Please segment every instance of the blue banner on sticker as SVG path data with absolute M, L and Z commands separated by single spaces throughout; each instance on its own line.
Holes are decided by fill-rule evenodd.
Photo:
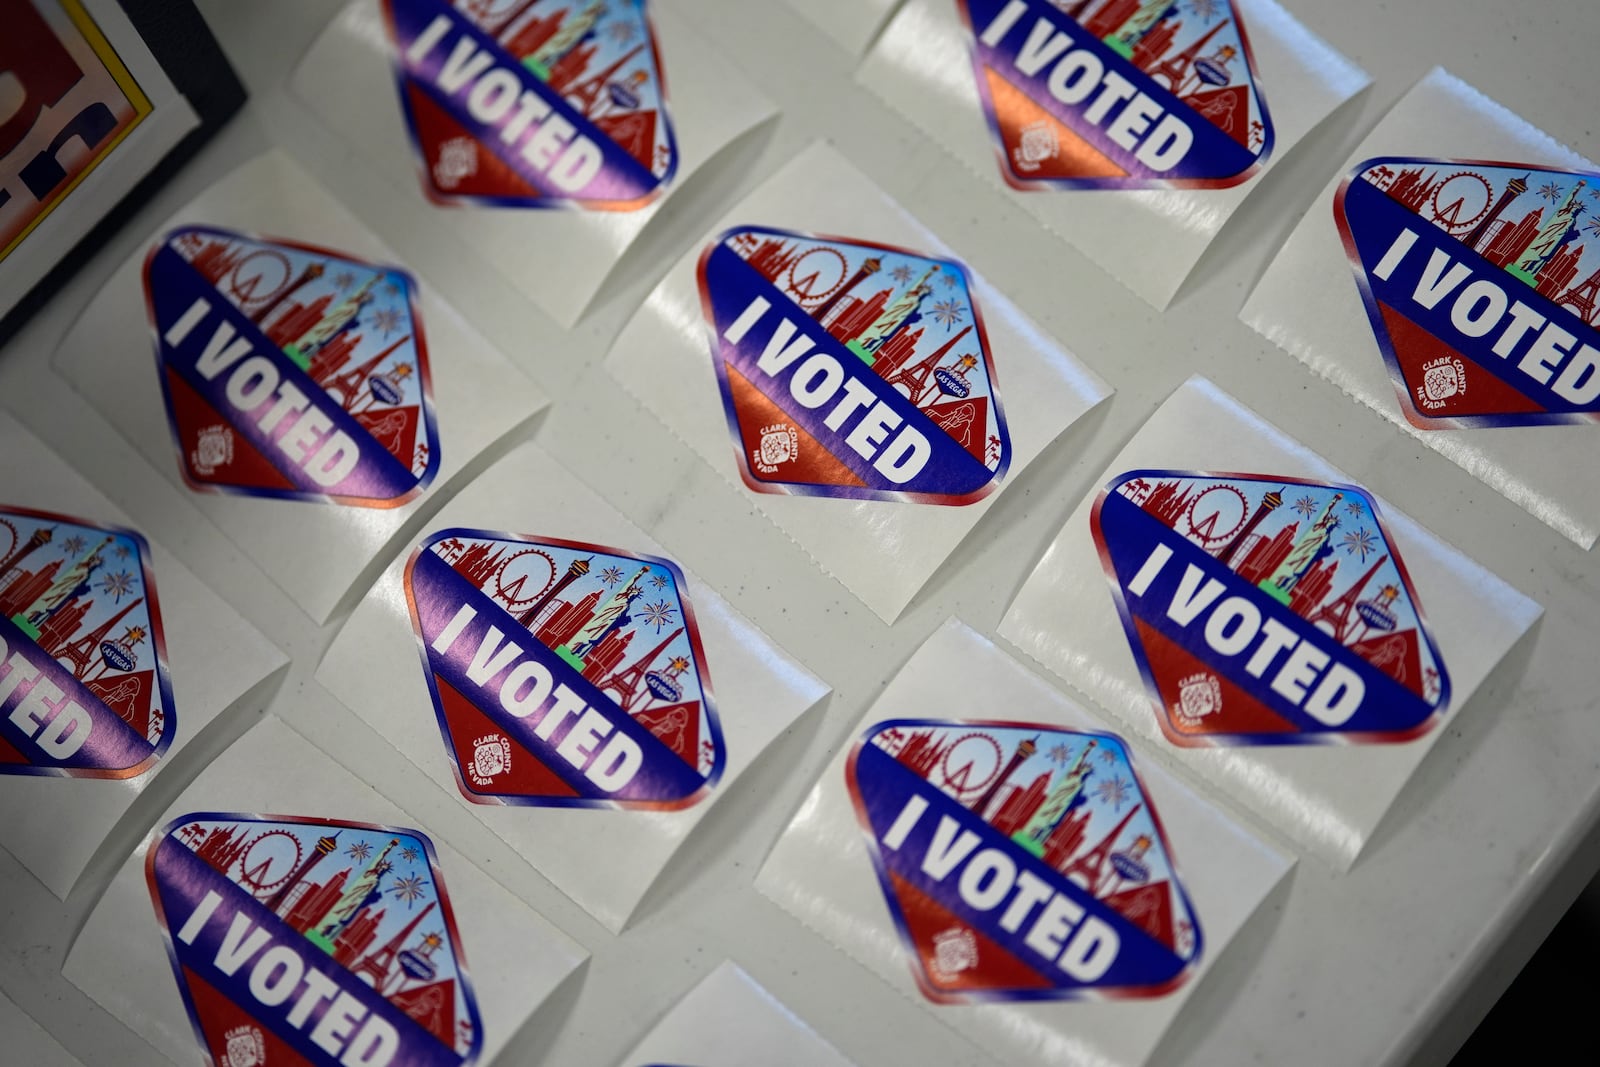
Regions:
M 1201 958 L 1204 943 L 1198 919 L 1174 867 L 1171 845 L 1123 740 L 1113 735 L 1022 723 L 923 719 L 880 722 L 864 733 L 847 763 L 846 778 L 891 913 L 896 921 L 921 992 L 937 1002 L 1161 996 L 1183 985 Z
M 1166 737 L 1178 746 L 1408 741 L 1435 727 L 1449 706 L 1450 682 L 1403 560 L 1370 495 L 1353 486 L 1257 475 L 1141 469 L 1120 475 L 1102 490 L 1091 515 L 1092 532 L 1126 632 Z
M 1360 163 L 1337 191 L 1333 211 L 1374 332 L 1405 415 L 1419 429 L 1436 429 L 1590 423 L 1600 416 L 1600 174 L 1503 163 L 1385 156 Z
M 295 1063 L 344 1067 L 456 1067 L 475 1062 L 483 1046 L 482 1026 L 454 916 L 430 840 L 415 830 L 320 819 L 203 812 L 182 816 L 163 827 L 146 856 L 146 879 L 195 1035 L 212 1062 L 225 1067 Z

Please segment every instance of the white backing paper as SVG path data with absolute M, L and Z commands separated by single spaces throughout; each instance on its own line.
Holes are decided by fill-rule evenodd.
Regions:
M 6 996 L 0 992 L 0 1033 L 4 1039 L 7 1057 L 13 1062 L 31 1067 L 83 1067 L 82 1063 Z
M 1333 197 L 1347 173 L 1360 161 L 1386 155 L 1473 159 L 1593 170 L 1596 166 L 1444 70 L 1436 67 L 1404 96 L 1355 151 L 1294 230 L 1240 313 L 1242 320 L 1395 425 L 1471 473 L 1574 542 L 1591 549 L 1600 533 L 1600 437 L 1592 425 L 1503 427 L 1460 430 L 1423 430 L 1413 427 L 1404 415 L 1374 335 L 1333 215 Z
M 145 856 L 167 822 L 193 812 L 306 816 L 420 830 L 430 838 L 455 917 L 460 948 L 483 1024 L 481 1063 L 490 1063 L 529 1015 L 587 957 L 583 949 L 520 902 L 445 843 L 382 798 L 275 716 L 270 714 L 210 766 L 159 819 L 156 826 L 118 872 L 73 945 L 62 971 L 67 978 L 164 1055 L 181 1064 L 204 1059 L 181 996 L 146 877 Z
M 1241 184 L 1225 189 L 1015 191 L 1005 184 L 997 166 L 993 141 L 983 112 L 969 51 L 970 38 L 952 0 L 908 0 L 881 36 L 858 73 L 857 78 L 1047 227 L 1077 247 L 1149 304 L 1164 310 L 1205 250 L 1243 201 L 1298 144 L 1341 105 L 1371 84 L 1367 74 L 1306 29 L 1273 0 L 1234 0 L 1249 36 L 1261 88 L 1273 125 L 1275 143 L 1261 172 Z
M 999 487 L 981 500 L 967 506 L 934 506 L 895 502 L 752 493 L 748 499 L 886 622 L 893 622 L 951 552 L 1042 450 L 1112 392 L 1101 379 L 1046 335 L 1000 293 L 974 275 L 972 296 L 982 312 L 995 365 L 996 391 L 1003 404 L 1012 446 L 1010 469 Z M 666 425 L 744 493 L 711 353 L 696 275 L 703 241 L 687 251 L 619 336 L 606 363 L 608 370 Z M 934 255 L 952 255 L 940 241 L 827 144 L 814 143 L 709 229 L 712 236 L 738 224 L 878 242 Z
M 861 56 L 902 0 L 787 0 L 792 6 L 853 56 Z
M 183 482 L 164 400 L 142 278 L 146 249 L 179 225 L 197 224 L 309 243 L 375 263 L 401 266 L 399 259 L 286 156 L 275 151 L 237 168 L 156 229 L 147 245 L 122 264 L 64 338 L 54 365 L 151 463 L 189 496 L 190 501 L 262 567 L 263 571 L 318 622 L 324 623 L 367 565 L 382 554 L 393 535 L 467 464 L 545 405 L 543 395 L 419 276 L 417 300 L 427 343 L 442 466 L 426 491 L 399 508 L 371 508 L 268 499 L 225 492 L 189 492 Z
M 290 87 L 339 137 L 358 149 L 385 178 L 413 194 L 418 211 L 450 210 L 449 225 L 496 270 L 559 323 L 570 328 L 578 320 L 611 271 L 646 226 L 698 172 L 739 137 L 775 117 L 776 107 L 670 5 L 653 4 L 647 9 L 658 40 L 669 113 L 677 141 L 678 170 L 666 193 L 647 207 L 632 211 L 552 210 L 464 206 L 439 209 L 423 193 L 417 173 L 418 164 L 403 117 L 391 59 L 391 45 L 377 0 L 353 0 L 309 50 L 291 78 Z
M 934 1004 L 919 992 L 911 970 L 913 964 L 891 918 L 844 780 L 851 744 L 846 744 L 830 763 L 769 856 L 755 883 L 760 891 L 1002 1063 L 1041 1063 L 1133 1067 L 1144 1062 L 1210 967 L 1294 862 L 1247 832 L 1142 753 L 1135 754 L 1137 771 L 1171 842 L 1184 885 L 1204 933 L 1205 947 L 1194 973 L 1173 993 L 1155 998 Z M 1107 726 L 958 620 L 949 620 L 912 656 L 853 731 L 852 744 L 878 722 L 904 718 L 997 719 L 1102 731 Z
M 160 545 L 147 538 L 166 647 L 176 726 L 170 747 L 153 768 L 134 778 L 116 779 L 0 774 L 0 810 L 19 812 L 48 807 L 50 818 L 8 819 L 0 828 L 0 843 L 26 866 L 54 893 L 64 900 L 105 836 L 142 791 L 197 733 L 288 660 L 266 638 L 208 589 Z M 55 512 L 92 523 L 136 528 L 134 523 L 8 414 L 0 410 L 0 454 L 5 460 L 0 476 L 0 505 Z
M 675 1064 L 693 1064 L 697 1067 L 823 1067 L 850 1067 L 850 1062 L 784 1007 L 734 963 L 725 961 L 687 993 L 622 1060 L 622 1067 L 652 1067 Z
M 620 930 L 675 850 L 768 744 L 826 694 L 829 689 L 695 575 L 684 571 L 723 733 L 727 764 L 710 797 L 679 811 L 637 811 L 470 803 L 461 793 L 436 720 L 402 579 L 413 546 L 406 546 L 356 609 L 318 669 L 317 679 L 444 790 L 555 884 L 614 932 Z M 430 530 L 462 527 L 612 546 L 625 551 L 671 556 L 532 443 L 521 446 L 480 477 L 433 520 Z M 411 779 L 375 784 L 397 798 L 417 786 Z
M 1180 749 L 1165 742 L 1115 607 L 1088 520 L 1099 488 L 1076 510 L 1015 599 L 999 627 L 1000 634 L 1101 705 L 1209 786 L 1236 798 L 1302 846 L 1341 871 L 1353 863 L 1407 779 L 1443 733 L 1443 723 L 1413 741 L 1387 744 L 1267 745 Z M 1543 609 L 1374 494 L 1397 553 L 1403 560 L 1451 682 L 1450 715 L 1458 714 L 1512 645 L 1537 619 Z M 1204 379 L 1193 378 L 1171 396 L 1109 466 L 1098 486 L 1134 469 L 1174 469 L 1282 475 L 1326 482 L 1356 482 Z

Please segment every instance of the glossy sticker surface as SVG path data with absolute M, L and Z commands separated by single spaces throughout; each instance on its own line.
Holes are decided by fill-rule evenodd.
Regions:
M 962 264 L 884 245 L 760 228 L 738 228 L 724 233 L 703 253 L 697 279 L 730 433 L 745 484 L 758 492 L 962 505 L 980 500 L 998 486 L 1010 464 L 1011 446 L 982 315 L 971 293 L 971 280 Z
M 420 155 L 423 190 L 439 202 L 474 202 L 526 208 L 579 207 L 595 210 L 634 210 L 656 200 L 676 173 L 678 160 L 656 41 L 642 0 L 421 0 L 383 0 L 401 100 L 414 146 Z
M 391 1067 L 456 1067 L 476 1061 L 484 1037 L 451 905 L 431 842 L 418 831 L 350 822 L 202 812 L 168 822 L 145 860 L 146 879 L 196 1038 L 218 1067 L 295 1062 L 316 1065 L 382 1064 Z
M 440 730 L 462 795 L 475 802 L 567 807 L 682 809 L 703 800 L 720 778 L 727 760 L 703 649 L 682 573 L 671 561 L 583 543 L 453 528 L 433 535 L 411 556 L 404 583 Z
M 1273 148 L 1273 127 L 1258 81 L 1245 25 L 1231 0 L 1107 0 L 1054 3 L 1043 0 L 955 0 L 969 29 L 976 78 L 1004 179 L 1016 189 L 1080 188 L 1230 187 L 1258 173 Z
M 1432 729 L 1449 705 L 1450 683 L 1407 572 L 1371 496 L 1357 487 L 1247 474 L 1143 470 L 1124 473 L 1103 489 L 1091 514 L 1092 534 L 1134 655 L 1167 739 L 1179 745 L 1406 741 Z
M 421 493 L 439 471 L 441 451 L 433 415 L 427 347 L 412 278 L 399 268 L 371 264 L 311 245 L 259 238 L 214 228 L 190 226 L 170 232 L 150 254 L 144 269 L 145 292 L 167 410 L 184 479 L 192 489 L 376 508 L 398 507 Z
M 146 541 L 137 533 L 56 514 L 0 505 L 0 773 L 129 779 L 149 769 L 169 747 L 177 728 L 158 601 Z
M 931 720 L 891 720 L 875 724 L 859 741 L 846 767 L 846 780 L 884 891 L 923 994 L 936 1001 L 1060 999 L 1090 996 L 1159 996 L 1181 986 L 1203 952 L 1200 926 L 1174 868 L 1170 845 L 1121 738 L 1025 723 Z
M 1419 428 L 1436 429 L 1592 422 L 1600 409 L 1600 174 L 1503 163 L 1384 156 L 1361 163 L 1336 193 L 1333 210 L 1368 316 L 1404 413 Z

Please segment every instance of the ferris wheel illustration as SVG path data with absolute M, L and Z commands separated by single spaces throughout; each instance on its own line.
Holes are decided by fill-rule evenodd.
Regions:
M 509 556 L 502 561 L 494 576 L 495 597 L 509 608 L 525 607 L 532 604 L 555 584 L 557 577 L 557 568 L 553 556 L 538 547 L 528 547 Z
M 1472 228 L 1490 212 L 1493 201 L 1493 185 L 1486 176 L 1474 171 L 1460 171 L 1450 175 L 1438 185 L 1431 200 L 1431 217 L 1434 222 L 1451 232 L 1463 232 Z
M 828 245 L 817 245 L 809 249 L 795 260 L 790 266 L 785 287 L 802 306 L 816 306 L 836 294 L 844 285 L 849 275 L 848 264 L 843 254 Z
M 19 535 L 15 526 L 8 520 L 0 518 L 0 528 L 3 528 L 8 539 L 0 549 L 0 560 L 10 555 L 19 542 Z
M 1183 516 L 1189 529 L 1189 535 L 1207 549 L 1225 543 L 1243 528 L 1248 516 L 1248 501 L 1244 493 L 1232 484 L 1220 483 L 1208 487 L 1193 499 Z
M 990 734 L 975 732 L 962 735 L 951 744 L 939 766 L 939 772 L 944 785 L 961 797 L 979 794 L 997 779 L 1003 764 L 1003 753 L 999 742 Z
M 262 248 L 254 250 L 239 260 L 222 280 L 221 287 L 228 295 L 236 299 L 242 307 L 259 306 L 267 304 L 288 290 L 292 283 L 292 268 L 286 255 L 275 249 Z
M 239 883 L 258 897 L 275 891 L 284 885 L 300 865 L 303 855 L 301 843 L 295 835 L 283 829 L 270 829 L 250 840 L 239 860 L 240 872 Z

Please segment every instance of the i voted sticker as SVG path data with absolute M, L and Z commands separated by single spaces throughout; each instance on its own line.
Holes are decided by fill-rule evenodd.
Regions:
M 223 1067 L 288 1063 L 351 1067 L 454 1067 L 475 1062 L 482 1046 L 481 1024 L 457 927 L 431 841 L 416 830 L 317 819 L 204 812 L 186 815 L 165 825 L 146 857 L 146 879 L 195 1035 L 213 1063 Z
M 1011 447 L 983 320 L 963 264 L 885 245 L 761 228 L 737 228 L 723 234 L 703 253 L 697 273 L 713 358 L 741 473 L 747 486 L 759 492 L 965 505 L 981 499 L 998 487 L 1010 463 Z
M 399 268 L 370 264 L 327 249 L 191 225 L 169 233 L 149 254 L 143 276 L 167 411 L 185 481 L 192 489 L 377 508 L 400 507 L 422 492 L 438 472 L 441 458 L 432 405 L 427 349 L 413 279 Z
M 136 532 L 36 510 L 0 505 L 0 773 L 124 779 L 144 773 L 168 750 L 177 722 L 169 680 L 159 607 L 145 540 Z
M 1434 727 L 1449 705 L 1450 682 L 1400 554 L 1370 495 L 1354 486 L 1245 474 L 1143 470 L 1120 475 L 1102 491 L 1091 514 L 1091 528 L 1130 644 L 1168 740 L 1181 745 L 1407 741 Z
M 725 769 L 726 756 L 701 640 L 681 570 L 667 560 L 584 543 L 453 528 L 433 535 L 414 552 L 405 572 L 405 588 L 441 733 L 463 796 L 478 803 L 669 810 L 687 808 L 707 797 Z
M 973 39 L 972 52 L 977 83 L 1005 180 L 1016 189 L 1077 188 L 1222 188 L 1240 184 L 1259 172 L 1272 150 L 1274 129 L 1261 91 L 1244 22 L 1232 0 L 1113 0 L 1059 3 L 1048 0 L 956 0 Z
M 636 210 L 658 198 L 676 173 L 678 158 L 656 39 L 642 0 L 507 0 L 452 5 L 444 0 L 383 0 L 400 96 L 414 146 L 420 155 L 423 189 L 433 200 L 532 208 L 578 207 L 593 210 Z
M 1376 337 L 1407 419 L 1422 429 L 1589 423 L 1600 414 L 1600 174 L 1503 163 L 1384 156 L 1361 163 L 1334 197 L 1334 214 Z
M 846 766 L 847 781 L 879 878 L 923 994 L 938 1002 L 1160 996 L 1185 982 L 1203 953 L 1201 927 L 1176 871 L 1169 841 L 1124 743 L 1117 736 L 1020 723 L 921 719 L 878 722 L 858 742 Z

